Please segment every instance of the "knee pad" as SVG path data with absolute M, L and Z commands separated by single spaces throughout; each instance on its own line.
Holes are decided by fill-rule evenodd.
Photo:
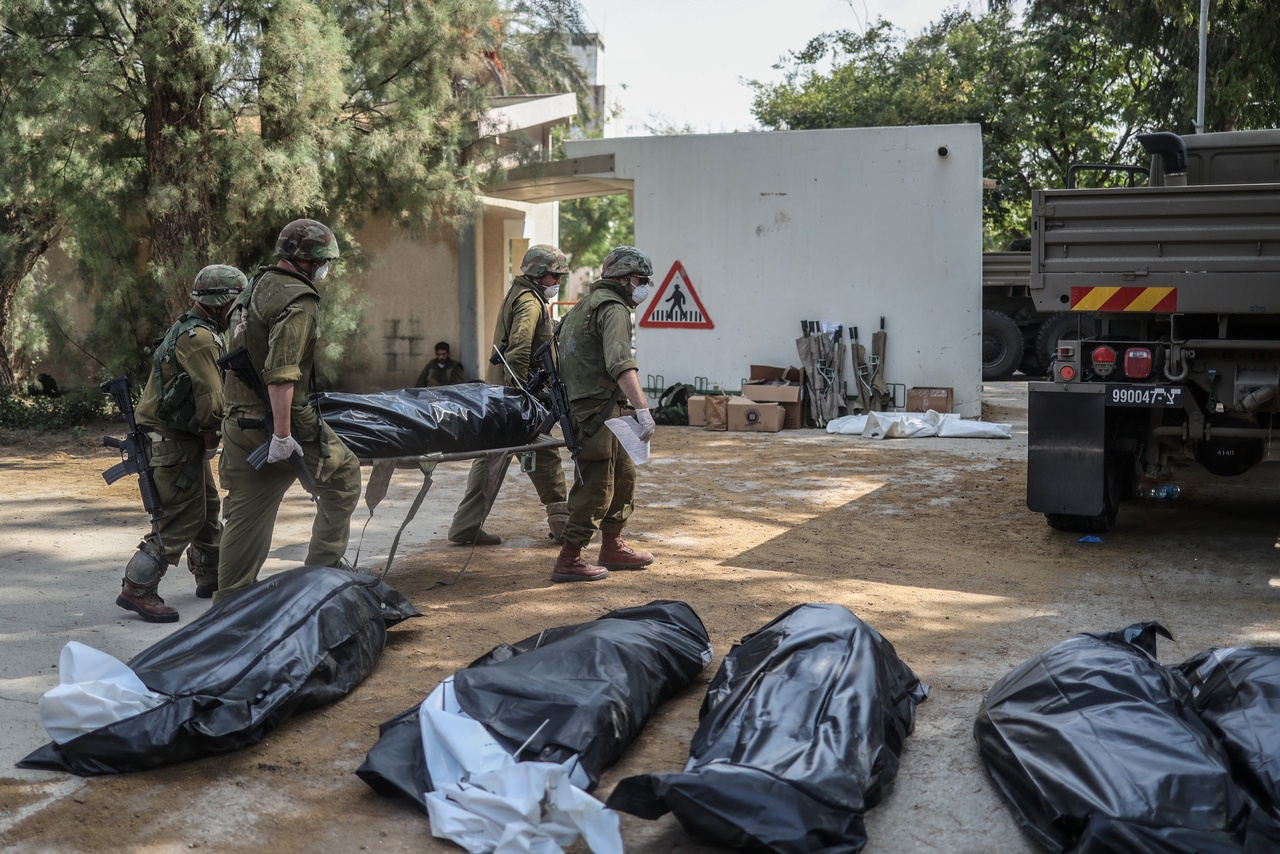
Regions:
M 564 528 L 568 520 L 568 502 L 554 502 L 546 505 L 550 538 L 558 543 L 562 543 Z
M 205 580 L 216 581 L 218 576 L 218 564 L 219 556 L 218 552 L 210 552 L 191 545 L 186 551 L 187 566 L 192 574 L 198 581 Z
M 125 568 L 125 579 L 137 587 L 150 588 L 158 584 L 166 569 L 162 550 L 158 542 L 152 539 L 147 539 L 140 543 L 137 550 L 128 562 Z

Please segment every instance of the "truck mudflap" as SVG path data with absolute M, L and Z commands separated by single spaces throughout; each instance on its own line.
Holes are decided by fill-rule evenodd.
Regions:
M 1028 383 L 1028 447 L 1027 506 L 1032 512 L 1087 517 L 1099 516 L 1106 508 L 1106 423 L 1107 387 L 1102 384 L 1057 384 L 1049 382 Z

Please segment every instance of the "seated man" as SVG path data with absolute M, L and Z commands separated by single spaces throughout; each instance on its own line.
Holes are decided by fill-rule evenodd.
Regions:
M 450 358 L 450 346 L 448 342 L 442 341 L 435 345 L 435 360 L 427 363 L 415 383 L 415 387 L 432 387 L 459 384 L 465 382 L 463 369 L 460 363 Z

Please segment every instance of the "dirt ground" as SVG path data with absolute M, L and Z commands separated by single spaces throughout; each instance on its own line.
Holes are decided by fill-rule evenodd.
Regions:
M 1073 633 L 1160 619 L 1177 639 L 1161 648 L 1161 659 L 1176 662 L 1210 646 L 1280 643 L 1276 606 L 1280 496 L 1267 473 L 1226 482 L 1179 470 L 1182 499 L 1124 505 L 1117 529 L 1095 545 L 1051 530 L 1025 507 L 1025 385 L 992 386 L 983 417 L 1016 424 L 1014 440 L 870 440 L 809 430 L 769 434 L 711 433 L 695 428 L 660 428 L 651 464 L 641 469 L 639 502 L 628 537 L 659 556 L 653 568 L 589 584 L 553 585 L 548 578 L 556 548 L 543 540 L 544 522 L 528 479 L 512 471 L 487 528 L 508 538 L 502 546 L 469 550 L 449 546 L 443 536 L 466 474 L 464 465 L 437 471 L 437 483 L 411 528 L 419 535 L 386 577 L 425 614 L 393 629 L 377 670 L 346 700 L 288 721 L 254 748 L 145 773 L 92 779 L 0 768 L 0 848 L 11 851 L 458 851 L 455 845 L 431 838 L 427 820 L 406 802 L 379 798 L 352 773 L 376 739 L 378 723 L 419 702 L 440 680 L 502 642 L 656 599 L 686 600 L 706 624 L 717 656 L 698 681 L 663 707 L 595 793 L 603 798 L 629 774 L 677 770 L 683 765 L 706 685 L 733 642 L 797 603 L 829 601 L 845 605 L 887 637 L 932 691 L 904 753 L 900 777 L 884 803 L 868 815 L 869 851 L 1023 852 L 1032 850 L 980 768 L 971 727 L 985 689 L 1021 661 Z M 136 538 L 142 518 L 135 491 L 104 485 L 99 474 L 114 458 L 89 438 L 0 436 L 0 528 L 72 503 L 78 524 L 94 526 L 115 544 Z M 670 817 L 654 822 L 622 816 L 623 836 L 628 852 L 705 852 Z M 88 644 L 104 620 L 137 632 L 166 632 L 115 614 L 106 592 L 89 602 L 60 606 Z M 81 561 L 105 592 L 115 584 L 131 545 Z M 0 669 L 0 700 L 54 685 L 56 673 L 18 674 Z M 375 519 L 392 532 L 416 486 L 401 473 Z M 18 562 L 32 561 L 33 547 L 9 544 L 0 554 L 0 584 Z M 184 623 L 208 606 L 186 593 L 180 599 Z M 18 757 L 43 742 L 26 729 Z M 306 502 L 291 496 L 290 511 L 305 522 Z M 144 645 L 106 649 L 125 660 Z M 458 582 L 443 587 L 469 559 Z

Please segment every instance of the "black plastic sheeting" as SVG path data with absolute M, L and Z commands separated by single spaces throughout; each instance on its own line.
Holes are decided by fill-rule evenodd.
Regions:
M 792 608 L 747 637 L 726 658 L 707 691 L 684 772 L 646 775 L 621 780 L 606 805 L 646 818 L 657 818 L 670 810 L 690 834 L 724 845 L 756 851 L 840 853 L 861 851 L 867 841 L 862 814 L 880 800 L 897 774 L 899 754 L 914 725 L 916 706 L 927 698 L 928 689 L 898 657 L 890 642 L 841 605 L 809 604 Z
M 710 640 L 697 614 L 684 602 L 658 601 L 642 606 L 615 610 L 594 621 L 546 630 L 512 645 L 500 645 L 454 675 L 454 686 L 462 710 L 479 722 L 512 754 L 529 741 L 516 760 L 562 762 L 576 753 L 593 789 L 603 771 L 612 765 L 640 732 L 658 703 L 690 684 L 711 660 Z M 434 788 L 426 769 L 416 705 L 381 725 L 380 736 L 356 774 L 381 795 L 407 797 L 426 813 L 424 794 Z
M 317 393 L 311 399 L 323 419 L 359 458 L 369 459 L 439 453 L 458 453 L 516 447 L 533 442 L 547 411 L 530 394 L 511 388 L 479 382 L 428 388 L 414 388 L 366 394 Z
M 17 767 L 63 771 L 88 776 L 143 770 L 185 760 L 227 752 L 258 743 L 265 734 L 293 714 L 325 705 L 346 695 L 374 669 L 384 647 L 387 627 L 420 614 L 406 598 L 376 577 L 324 567 L 301 567 L 269 578 L 219 602 L 195 620 L 127 662 L 147 688 L 173 699 L 148 711 L 85 734 L 63 744 L 49 743 L 24 758 Z
M 1096 852 L 1256 852 L 1280 850 L 1279 826 L 1269 814 L 1275 801 L 1259 798 L 1260 789 L 1241 785 L 1242 771 L 1197 704 L 1196 695 L 1209 704 L 1222 700 L 1222 719 L 1230 719 L 1245 692 L 1225 689 L 1231 677 L 1220 671 L 1195 690 L 1183 671 L 1196 669 L 1197 658 L 1180 667 L 1165 667 L 1156 661 L 1156 636 L 1172 637 L 1161 625 L 1149 621 L 1112 632 L 1079 634 L 1032 658 L 998 681 L 984 698 L 974 730 L 982 760 L 1022 826 L 1036 842 L 1053 851 Z M 1258 730 L 1248 723 L 1240 728 L 1239 739 L 1270 738 L 1273 751 L 1280 724 L 1272 708 L 1269 720 Z M 1267 690 L 1274 693 L 1280 684 L 1272 682 Z
M 1273 811 L 1280 809 L 1280 647 L 1211 649 L 1176 666 L 1191 685 L 1193 702 L 1197 712 L 1223 746 L 1232 765 L 1235 780 L 1255 803 L 1270 805 Z

